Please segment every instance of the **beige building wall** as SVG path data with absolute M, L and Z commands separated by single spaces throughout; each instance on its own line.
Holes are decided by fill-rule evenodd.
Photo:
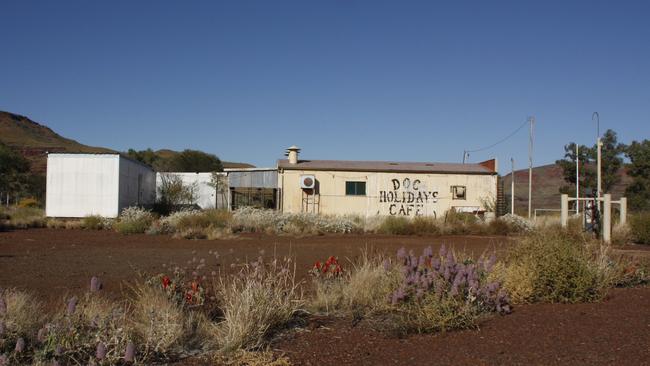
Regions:
M 441 216 L 452 207 L 462 211 L 472 211 L 485 208 L 485 202 L 494 202 L 496 198 L 497 184 L 497 174 L 433 174 L 411 173 L 369 172 L 292 170 L 283 170 L 278 173 L 278 186 L 282 188 L 280 195 L 280 209 L 284 212 L 295 213 L 313 209 L 311 196 L 307 205 L 304 200 L 307 196 L 300 187 L 301 175 L 314 175 L 317 183 L 316 211 L 322 214 L 355 214 L 364 216 L 383 215 L 414 216 L 422 215 L 431 216 Z M 346 196 L 346 181 L 366 182 L 366 196 Z M 452 186 L 462 186 L 466 188 L 466 199 L 453 199 Z

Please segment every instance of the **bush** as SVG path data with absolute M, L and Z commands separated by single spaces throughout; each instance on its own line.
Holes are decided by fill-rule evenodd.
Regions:
M 118 220 L 114 225 L 115 230 L 123 234 L 129 234 L 142 233 L 146 232 L 154 221 L 154 217 L 151 212 L 141 208 L 135 207 L 130 207 L 123 210 Z
M 435 218 L 419 216 L 411 219 L 403 216 L 388 216 L 383 221 L 377 231 L 384 234 L 399 235 L 415 235 L 436 234 L 440 234 L 441 230 L 437 223 Z
M 215 342 L 223 352 L 228 353 L 239 349 L 254 350 L 261 348 L 268 336 L 287 325 L 303 305 L 302 295 L 295 281 L 295 267 L 290 259 L 280 260 L 276 259 L 265 263 L 261 258 L 257 261 L 243 266 L 237 275 L 220 280 L 215 283 L 217 296 L 220 301 L 220 308 L 223 314 L 223 320 L 217 324 L 214 331 Z
M 650 244 L 650 212 L 644 212 L 642 213 L 638 213 L 634 215 L 630 218 L 630 224 L 631 234 L 634 239 L 635 243 L 646 244 Z
M 353 218 L 342 216 L 335 216 L 321 215 L 310 213 L 284 213 L 272 210 L 265 210 L 246 207 L 239 209 L 233 213 L 231 227 L 234 232 L 263 232 L 277 234 L 306 235 L 313 235 L 327 233 L 348 233 L 362 231 L 359 225 Z
M 82 219 L 81 226 L 83 229 L 90 230 L 99 230 L 103 229 L 103 219 L 101 216 L 93 215 L 91 216 L 86 216 L 86 217 Z
M 18 203 L 18 207 L 21 208 L 38 208 L 40 205 L 39 201 L 35 198 L 31 197 L 27 198 L 25 198 L 21 199 Z
M 417 332 L 422 333 L 475 327 L 480 316 L 491 313 L 510 313 L 509 299 L 499 283 L 489 279 L 495 260 L 494 256 L 489 259 L 481 258 L 476 262 L 469 258 L 464 258 L 447 249 L 443 245 L 436 256 L 431 247 L 426 248 L 419 257 L 412 252 L 408 253 L 403 249 L 398 250 L 397 263 L 402 276 L 401 283 L 391 296 L 392 309 L 386 313 L 388 327 L 401 333 Z
M 497 277 L 502 281 L 512 300 L 519 303 L 532 302 L 569 302 L 569 303 L 594 301 L 602 298 L 612 281 L 610 269 L 607 264 L 609 260 L 604 253 L 596 250 L 581 236 L 572 235 L 566 231 L 551 228 L 531 234 L 510 249 L 506 263 L 499 266 Z
M 20 208 L 19 206 L 15 208 L 11 208 L 5 211 L 4 216 L 8 216 L 8 220 L 5 220 L 5 225 L 7 229 L 22 229 L 42 227 L 46 226 L 46 221 L 43 210 L 39 208 L 29 207 Z

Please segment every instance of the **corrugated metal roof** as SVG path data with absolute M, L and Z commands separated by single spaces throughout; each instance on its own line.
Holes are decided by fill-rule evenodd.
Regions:
M 330 160 L 299 160 L 297 164 L 290 164 L 287 159 L 279 159 L 277 168 L 289 170 L 317 170 L 346 171 L 381 172 L 425 173 L 446 173 L 469 174 L 496 174 L 495 172 L 480 164 L 473 163 L 469 164 L 450 163 L 408 162 L 370 161 L 352 161 Z

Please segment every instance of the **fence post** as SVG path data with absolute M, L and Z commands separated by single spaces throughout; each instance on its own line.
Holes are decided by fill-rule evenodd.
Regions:
M 604 194 L 603 197 L 603 236 L 603 240 L 607 243 L 611 243 L 611 194 Z
M 621 225 L 625 225 L 626 224 L 627 212 L 627 198 L 625 197 L 621 197 L 620 200 L 620 220 L 619 220 Z
M 561 197 L 561 223 L 562 227 L 567 227 L 568 223 L 568 195 L 566 194 L 562 194 Z

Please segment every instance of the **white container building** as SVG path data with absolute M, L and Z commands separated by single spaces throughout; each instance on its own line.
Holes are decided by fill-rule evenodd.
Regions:
M 128 158 L 116 153 L 112 154 L 103 154 L 50 153 L 47 158 L 46 217 L 64 217 L 77 218 L 95 215 L 111 218 L 116 218 L 124 208 L 131 206 L 152 206 L 155 200 L 156 190 L 156 174 L 149 166 Z

